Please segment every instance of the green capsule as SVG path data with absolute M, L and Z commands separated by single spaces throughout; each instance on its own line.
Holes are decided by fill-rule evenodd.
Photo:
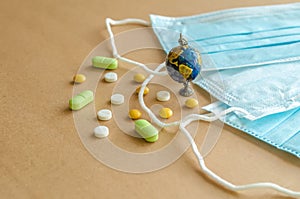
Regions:
M 136 132 L 140 135 L 148 142 L 153 142 L 157 141 L 159 137 L 158 134 L 158 130 L 150 123 L 147 120 L 141 119 L 135 121 L 135 128 Z
M 118 65 L 118 63 L 117 59 L 113 58 L 104 57 L 100 56 L 96 56 L 92 58 L 92 64 L 94 67 L 106 69 L 117 69 Z
M 84 91 L 70 99 L 69 102 L 69 106 L 71 110 L 79 110 L 88 104 L 93 101 L 94 98 L 93 93 L 93 92 L 89 90 L 86 90 Z

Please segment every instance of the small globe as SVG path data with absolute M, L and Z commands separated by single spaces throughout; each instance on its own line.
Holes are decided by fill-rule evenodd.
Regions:
M 180 46 L 174 47 L 168 54 L 166 58 L 166 66 L 169 76 L 174 80 L 185 85 L 186 89 L 186 91 L 180 91 L 180 94 L 184 96 L 189 96 L 192 94 L 191 91 L 187 91 L 188 83 L 193 80 L 197 77 L 201 69 L 201 59 L 200 54 L 197 49 L 190 47 L 185 39 L 184 39 L 181 34 L 180 37 L 179 42 Z M 184 92 L 188 92 L 189 93 L 184 93 Z
M 191 81 L 195 79 L 199 73 L 201 68 L 201 64 L 200 66 L 201 61 L 200 54 L 194 48 L 187 46 L 177 46 L 170 51 L 166 59 L 166 64 L 167 70 L 172 79 L 180 83 L 183 83 L 187 81 Z

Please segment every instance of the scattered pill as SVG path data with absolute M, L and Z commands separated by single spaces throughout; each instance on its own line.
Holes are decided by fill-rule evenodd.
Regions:
M 112 72 L 109 72 L 105 74 L 104 77 L 105 81 L 108 82 L 114 82 L 118 80 L 118 77 L 116 73 Z
M 135 73 L 133 80 L 134 78 L 134 81 L 138 83 L 142 83 L 145 79 L 145 76 L 143 74 L 139 73 L 137 73 L 136 75 Z
M 82 108 L 88 104 L 93 101 L 94 98 L 93 93 L 93 92 L 89 90 L 86 90 L 82 92 L 75 96 L 69 100 L 69 105 L 70 109 L 74 110 L 78 110 Z
M 164 101 L 169 101 L 170 99 L 170 93 L 167 91 L 160 91 L 156 93 L 156 99 L 159 101 L 166 102 Z
M 92 58 L 92 64 L 94 67 L 108 69 L 116 69 L 118 67 L 118 63 L 117 59 L 113 58 L 104 57 L 100 56 L 96 56 Z
M 141 117 L 142 113 L 137 109 L 132 109 L 128 112 L 130 113 L 128 114 L 130 118 L 136 120 L 134 119 L 139 119 Z
M 73 78 L 74 83 L 83 83 L 86 79 L 85 75 L 81 74 L 76 74 Z
M 104 126 L 98 126 L 94 129 L 94 133 L 95 137 L 100 138 L 104 138 L 108 136 L 109 135 L 109 131 L 108 127 Z
M 121 94 L 115 94 L 111 96 L 111 103 L 115 105 L 119 105 L 124 103 L 124 96 Z
M 190 108 L 194 108 L 194 107 L 198 106 L 198 101 L 197 100 L 193 98 L 190 98 L 186 100 L 185 103 L 186 107 Z
M 143 96 L 144 95 L 145 95 L 149 93 L 149 88 L 146 86 L 144 90 Z M 138 87 L 137 87 L 136 92 L 138 95 L 141 88 L 141 86 L 140 86 Z
M 148 142 L 153 142 L 157 141 L 159 136 L 158 135 L 158 130 L 150 123 L 147 120 L 141 119 L 135 121 L 135 129 L 137 133 L 141 136 Z
M 99 120 L 110 120 L 112 117 L 112 112 L 108 109 L 102 109 L 98 111 L 97 114 Z
M 169 118 L 173 115 L 173 111 L 169 108 L 162 108 L 159 112 L 160 117 L 165 118 L 163 119 L 168 119 Z

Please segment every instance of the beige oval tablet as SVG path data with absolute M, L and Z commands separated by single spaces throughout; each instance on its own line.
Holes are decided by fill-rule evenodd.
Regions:
M 193 98 L 189 98 L 191 99 L 187 99 L 185 102 L 185 106 L 187 106 L 189 108 L 196 108 L 194 107 L 198 106 L 198 100 L 197 100 Z
M 73 78 L 74 83 L 83 83 L 86 79 L 85 75 L 81 74 L 76 74 Z
M 134 78 L 134 81 L 138 83 L 142 83 L 145 79 L 145 76 L 143 74 L 139 73 L 137 73 L 136 75 L 135 73 L 133 80 Z

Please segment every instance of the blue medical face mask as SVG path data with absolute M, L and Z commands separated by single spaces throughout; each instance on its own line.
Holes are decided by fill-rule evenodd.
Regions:
M 188 38 L 200 51 L 202 58 L 202 71 L 194 83 L 207 90 L 210 94 L 231 107 L 236 107 L 244 109 L 248 114 L 240 115 L 248 119 L 254 120 L 268 115 L 289 110 L 300 106 L 300 61 L 300 3 L 293 4 L 235 9 L 188 17 L 184 17 L 176 18 L 151 15 L 151 20 L 153 29 L 164 49 L 167 53 L 173 47 L 177 45 L 178 36 L 180 32 Z
M 300 103 L 300 3 L 293 4 L 236 9 L 195 16 L 176 18 L 151 15 L 151 21 L 155 33 L 166 52 L 176 45 L 179 32 L 183 33 L 200 51 L 202 58 L 202 72 L 193 82 L 206 90 L 222 102 L 205 107 L 206 110 L 216 113 L 227 108 L 234 107 L 243 109 L 248 114 L 242 114 L 238 112 L 229 114 L 229 116 L 221 119 L 227 124 L 241 130 L 282 150 L 287 151 L 299 157 L 300 151 L 300 112 L 298 108 Z
M 220 120 L 227 124 L 231 126 L 247 133 L 277 148 L 290 153 L 300 158 L 300 108 L 296 108 L 291 110 L 280 113 L 274 114 L 252 121 L 244 118 L 240 118 L 237 114 L 231 113 L 225 116 L 220 118 Z M 218 114 L 223 111 L 231 107 L 219 101 L 218 101 L 202 108 L 215 114 Z
M 194 41 L 200 49 L 203 60 L 203 65 L 204 69 L 209 70 L 224 69 L 251 66 L 256 66 L 268 63 L 284 62 L 288 60 L 300 60 L 299 50 L 300 44 L 300 3 L 293 4 L 235 9 L 187 17 L 179 17 L 177 18 L 154 15 L 150 16 L 153 29 L 166 52 L 170 51 L 170 49 L 177 45 L 178 33 L 181 33 L 188 38 L 190 42 Z
M 248 114 L 240 116 L 253 120 L 272 114 L 289 110 L 300 106 L 300 61 L 295 61 L 293 62 L 279 63 L 267 65 L 252 67 L 223 70 L 216 72 L 205 72 L 194 81 L 194 83 L 205 89 L 218 99 L 232 107 L 238 107 L 246 110 Z

